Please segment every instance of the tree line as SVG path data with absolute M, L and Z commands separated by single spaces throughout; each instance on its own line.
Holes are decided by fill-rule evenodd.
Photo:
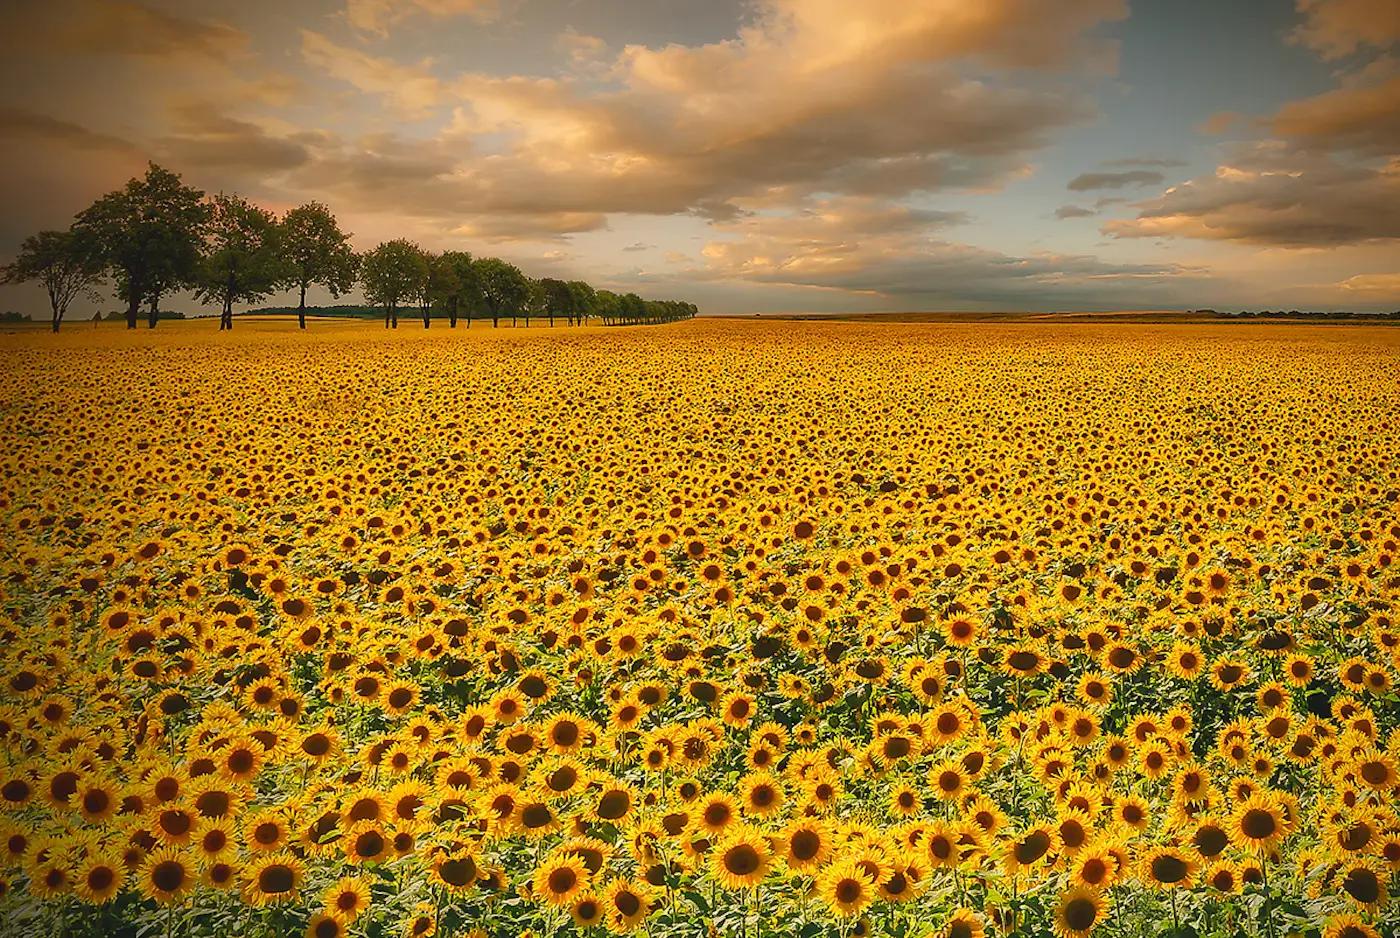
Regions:
M 401 311 L 415 311 L 427 329 L 435 312 L 454 328 L 460 319 L 489 318 L 495 327 L 503 317 L 567 321 L 571 325 L 596 320 L 608 325 L 670 322 L 696 316 L 696 305 L 682 301 L 645 299 L 595 288 L 582 280 L 534 279 L 504 260 L 451 249 L 435 254 L 404 238 L 386 241 L 359 255 L 327 206 L 314 201 L 289 210 L 281 218 L 237 195 L 213 195 L 184 184 L 179 175 L 151 162 L 144 177 L 133 178 L 122 189 L 106 194 L 78 214 L 67 231 L 43 231 L 25 240 L 15 261 L 0 268 L 0 283 L 38 282 L 49 295 L 52 331 L 57 332 L 71 303 L 80 296 L 98 297 L 98 287 L 110 279 L 117 298 L 125 304 L 127 328 L 136 328 L 144 307 L 149 328 L 159 321 L 161 300 L 175 291 L 192 290 L 199 301 L 219 306 L 219 330 L 232 329 L 234 305 L 257 302 L 284 289 L 299 292 L 298 325 L 305 330 L 307 289 L 318 285 L 338 299 L 359 284 L 369 304 L 382 309 L 386 328 L 397 328 Z

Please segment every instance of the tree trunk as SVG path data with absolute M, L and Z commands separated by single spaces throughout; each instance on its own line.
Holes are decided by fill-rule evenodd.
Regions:
M 397 305 L 392 303 L 390 307 L 391 319 L 391 324 L 392 328 L 396 329 L 398 325 Z
M 430 328 L 430 322 L 431 308 L 429 304 L 424 304 L 420 307 L 425 330 L 426 329 Z
M 128 299 L 128 308 L 126 318 L 128 329 L 136 329 L 138 313 L 140 302 L 140 296 L 138 291 L 132 288 L 131 293 Z
M 298 318 L 299 324 L 299 328 L 303 330 L 306 328 L 305 307 L 305 301 L 307 285 L 304 282 L 300 284 L 300 296 Z
M 499 314 L 497 310 L 493 309 L 492 314 L 493 328 L 498 328 L 499 324 Z
M 154 329 L 158 321 L 159 313 L 159 292 L 152 295 L 149 306 L 148 315 L 148 328 Z
M 220 321 L 220 331 L 228 330 L 232 330 L 232 299 L 231 294 L 226 294 Z
M 384 310 L 384 325 L 387 330 L 390 326 L 390 306 L 386 303 Z
M 62 314 L 56 310 L 53 312 L 52 325 L 52 330 L 55 334 L 59 332 Z
M 549 327 L 553 329 L 554 323 L 554 313 L 551 309 L 548 313 Z
M 449 322 L 450 328 L 455 328 L 457 324 L 458 314 L 458 299 L 454 296 L 450 302 L 449 311 Z

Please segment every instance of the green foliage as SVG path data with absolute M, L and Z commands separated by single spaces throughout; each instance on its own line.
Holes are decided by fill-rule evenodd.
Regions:
M 286 277 L 287 267 L 281 249 L 278 224 L 272 213 L 253 205 L 240 197 L 220 194 L 213 201 L 212 219 L 207 233 L 208 247 L 202 259 L 196 286 L 196 296 L 204 300 L 218 303 L 222 306 L 221 329 L 232 329 L 232 305 L 239 302 L 256 302 L 276 290 Z
M 306 291 L 313 283 L 323 286 L 337 299 L 354 287 L 359 261 L 349 242 L 350 235 L 341 230 L 335 217 L 326 206 L 318 202 L 310 202 L 288 211 L 282 221 L 282 252 L 287 268 L 287 285 L 298 289 L 300 294 L 301 324 L 305 328 L 304 312 Z
M 104 267 L 110 269 L 116 279 L 119 297 L 127 301 L 128 327 L 135 328 L 137 311 L 143 302 L 151 301 L 153 327 L 155 305 L 162 294 L 197 284 L 204 229 L 212 210 L 202 191 L 182 184 L 179 176 L 151 162 L 144 178 L 130 180 L 123 189 L 108 193 L 79 215 L 73 229 L 89 240 Z
M 85 232 L 71 230 L 65 231 L 44 231 L 25 239 L 16 260 L 0 269 L 0 283 L 38 282 L 45 290 L 50 299 L 53 331 L 57 332 L 70 303 L 81 294 L 96 296 L 94 287 L 102 278 L 103 264 L 94 242 Z
M 381 243 L 362 258 L 362 283 L 367 302 L 385 308 L 385 325 L 397 327 L 397 314 L 400 304 L 416 297 L 424 290 L 430 275 L 428 259 L 417 245 L 403 238 Z

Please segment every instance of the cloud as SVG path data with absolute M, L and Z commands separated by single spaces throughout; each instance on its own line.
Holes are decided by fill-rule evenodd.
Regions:
M 1186 165 L 1185 161 L 1173 158 L 1143 157 L 1135 157 L 1131 158 L 1124 158 L 1105 161 L 1101 165 L 1113 167 L 1121 166 L 1126 167 L 1178 167 Z
M 306 143 L 276 134 L 255 123 L 222 114 L 211 104 L 206 102 L 178 107 L 178 133 L 158 138 L 156 148 L 162 158 L 173 165 L 197 168 L 202 172 L 211 169 L 234 169 L 256 174 L 287 170 L 305 164 L 312 157 Z
M 1338 288 L 1348 294 L 1359 296 L 1370 302 L 1383 301 L 1391 303 L 1400 309 L 1400 273 L 1383 273 L 1379 274 L 1361 274 L 1352 276 L 1336 284 Z
M 422 117 L 442 100 L 445 88 L 442 82 L 430 73 L 428 62 L 406 65 L 337 43 L 322 34 L 309 30 L 301 30 L 301 52 L 304 60 L 332 77 L 345 82 L 366 93 L 387 98 L 407 116 Z
M 1091 256 L 1042 253 L 1019 257 L 935 237 L 933 228 L 915 212 L 882 211 L 838 204 L 778 215 L 758 215 L 723 229 L 730 237 L 709 241 L 702 250 L 703 266 L 686 271 L 696 280 L 732 280 L 837 291 L 879 297 L 900 308 L 989 306 L 1003 308 L 1043 308 L 1048 305 L 1102 307 L 1142 301 L 1146 296 L 1164 300 L 1171 291 L 1205 275 L 1203 270 L 1172 265 L 1107 263 Z
M 606 41 L 597 36 L 582 34 L 570 28 L 559 35 L 555 43 L 556 49 L 568 56 L 574 64 L 590 64 L 601 60 L 607 48 Z
M 3 30 L 9 36 L 2 45 L 8 50 L 30 51 L 34 44 L 60 52 L 85 56 L 133 56 L 159 58 L 180 57 L 228 60 L 245 51 L 249 37 L 239 29 L 224 23 L 182 16 L 139 3 L 120 0 L 25 0 L 11 5 Z
M 1244 119 L 1244 115 L 1233 111 L 1220 111 L 1212 114 L 1198 124 L 1196 128 L 1197 132 L 1208 135 L 1216 136 L 1225 134 L 1231 131 L 1238 123 Z
M 1302 147 L 1332 150 L 1353 150 L 1363 154 L 1384 155 L 1400 153 L 1400 72 L 1386 79 L 1372 83 L 1364 79 L 1319 95 L 1286 103 L 1266 122 L 1274 134 L 1294 140 Z M 1378 69 L 1362 73 L 1368 76 Z
M 1099 189 L 1118 189 L 1133 185 L 1138 186 L 1162 183 L 1165 177 L 1162 173 L 1149 170 L 1132 170 L 1121 172 L 1098 172 L 1081 174 L 1068 183 L 1067 188 L 1072 191 L 1089 191 Z
M 465 15 L 482 22 L 494 19 L 499 15 L 498 0 L 346 0 L 346 17 L 349 23 L 358 30 L 380 36 L 387 36 L 391 27 L 405 20 L 421 15 L 427 15 L 435 19 L 443 19 Z
M 1400 157 L 1376 168 L 1360 164 L 1339 162 L 1325 156 L 1295 153 L 1280 141 L 1266 141 L 1241 151 L 1230 163 L 1219 166 L 1213 175 L 1194 178 L 1138 205 L 1137 218 L 1108 222 L 1102 231 L 1118 238 L 1156 237 L 1184 237 L 1290 248 L 1339 246 L 1400 239 Z
M 653 249 L 656 246 L 639 241 L 629 244 L 621 249 L 625 252 L 639 252 Z
M 1393 0 L 1297 0 L 1297 8 L 1305 19 L 1294 31 L 1292 38 L 1316 51 L 1325 59 L 1336 59 L 1353 53 L 1365 46 L 1383 49 L 1400 40 L 1400 5 Z
M 1107 67 L 1113 47 L 1085 36 L 1091 26 L 1126 14 L 1122 0 L 1001 0 L 973 5 L 948 0 L 909 4 L 899 0 L 873 0 L 856 8 L 833 0 L 763 0 L 736 38 L 698 45 L 627 46 L 613 57 L 602 80 L 567 74 L 559 78 L 475 74 L 438 78 L 432 63 L 404 64 L 341 45 L 316 32 L 302 33 L 306 61 L 415 117 L 450 107 L 455 117 L 442 136 L 483 147 L 437 180 L 436 190 L 456 189 L 448 203 L 490 214 L 693 214 L 722 221 L 768 205 L 793 205 L 818 192 L 892 198 L 947 188 L 988 189 L 1027 172 L 1027 154 L 1044 143 L 1053 131 L 1093 114 L 1067 77 L 1085 66 Z M 1047 70 L 1040 78 L 1019 85 L 1016 73 L 988 72 L 998 66 Z
M 1094 210 L 1071 204 L 1059 207 L 1053 214 L 1058 219 L 1063 220 L 1075 218 L 1091 217 L 1097 214 Z
M 0 105 L 0 137 L 15 140 L 22 138 L 44 141 L 83 151 L 106 151 L 127 154 L 140 154 L 140 148 L 123 138 L 95 131 L 75 123 L 36 113 L 26 109 Z

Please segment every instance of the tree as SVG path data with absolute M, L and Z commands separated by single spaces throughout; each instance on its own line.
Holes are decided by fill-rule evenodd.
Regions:
M 233 329 L 233 304 L 240 302 L 256 302 L 274 291 L 285 282 L 287 271 L 282 252 L 277 220 L 271 212 L 255 206 L 238 196 L 220 194 L 212 200 L 213 215 L 208 228 L 208 245 L 196 287 L 196 294 L 201 300 L 221 303 L 220 331 Z
M 472 257 L 466 251 L 445 251 L 437 257 L 432 272 L 435 296 L 448 313 L 450 327 L 456 327 L 460 311 L 465 310 L 469 328 L 472 310 L 481 300 L 480 292 Z
M 596 292 L 592 286 L 582 280 L 567 281 L 567 287 L 571 296 L 573 315 L 570 320 L 571 326 L 575 320 L 582 325 L 588 316 L 594 314 L 597 299 Z
M 616 322 L 621 312 L 621 297 L 611 291 L 605 290 L 597 290 L 595 294 L 593 309 L 606 326 Z
M 313 284 L 324 286 L 336 299 L 348 292 L 355 283 L 358 259 L 349 243 L 350 235 L 341 231 L 335 217 L 326 206 L 318 202 L 311 202 L 287 211 L 281 224 L 282 232 L 283 257 L 288 269 L 288 285 L 299 288 L 298 322 L 301 329 L 306 329 L 305 309 L 307 288 Z
M 94 287 L 101 280 L 104 266 L 90 239 L 83 232 L 67 231 L 43 231 L 24 240 L 18 258 L 12 263 L 0 268 L 0 283 L 15 283 L 36 281 L 44 287 L 50 300 L 52 331 L 56 333 L 71 302 L 80 295 L 89 295 L 96 299 Z
M 437 256 L 420 248 L 420 252 L 425 264 L 426 274 L 417 285 L 416 296 L 419 303 L 424 329 L 430 328 L 431 310 L 435 300 L 435 292 L 448 286 L 440 280 L 444 272 L 438 270 Z M 437 272 L 439 279 L 437 283 L 434 282 L 434 272 Z
M 134 329 L 141 303 L 150 302 L 149 326 L 154 327 L 158 318 L 158 302 L 164 292 L 193 285 L 199 270 L 204 227 L 211 210 L 203 200 L 204 192 L 182 184 L 179 176 L 151 162 L 144 178 L 130 180 L 123 189 L 107 194 L 79 214 L 73 229 L 92 242 L 103 266 L 113 272 L 119 297 L 127 302 L 127 326 Z
M 528 300 L 529 288 L 524 274 L 515 266 L 496 258 L 484 258 L 473 262 L 483 302 L 492 317 L 494 327 L 498 327 L 500 314 L 506 310 L 516 311 L 522 308 Z
M 529 328 L 531 314 L 542 314 L 547 311 L 548 301 L 545 289 L 540 281 L 526 276 L 527 290 L 526 299 L 522 307 L 525 317 L 525 326 Z
M 553 278 L 544 278 L 538 281 L 543 292 L 545 309 L 551 328 L 554 324 L 554 319 L 556 312 L 563 314 L 572 323 L 574 312 L 574 296 L 567 283 Z
M 381 243 L 362 259 L 362 279 L 365 296 L 369 303 L 385 307 L 385 328 L 397 328 L 399 303 L 419 296 L 429 275 L 427 260 L 417 245 L 403 238 Z

